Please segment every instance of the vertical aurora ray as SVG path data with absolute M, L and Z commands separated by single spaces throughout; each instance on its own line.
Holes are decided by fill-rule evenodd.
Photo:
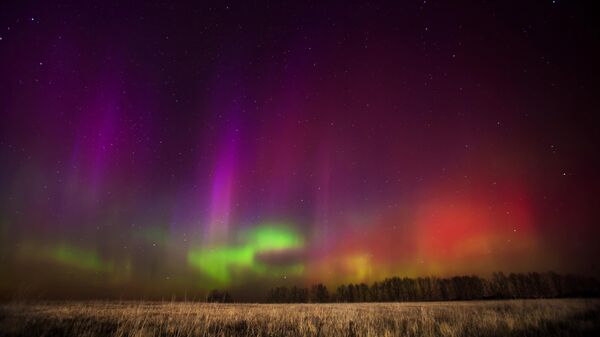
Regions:
M 229 140 L 219 154 L 213 174 L 209 212 L 207 236 L 209 242 L 221 241 L 227 239 L 229 232 L 233 186 L 233 182 L 235 170 L 235 150 L 233 141 Z

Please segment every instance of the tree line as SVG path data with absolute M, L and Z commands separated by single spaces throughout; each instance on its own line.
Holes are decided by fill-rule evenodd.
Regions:
M 465 300 L 508 299 L 577 297 L 593 297 L 600 296 L 600 282 L 594 278 L 572 275 L 563 275 L 552 272 L 540 273 L 534 272 L 505 274 L 501 272 L 496 272 L 488 279 L 475 276 L 458 276 L 446 278 L 430 277 L 409 278 L 391 277 L 369 285 L 364 283 L 354 284 L 342 284 L 330 293 L 325 285 L 321 284 L 314 285 L 309 288 L 297 287 L 277 287 L 270 289 L 267 295 L 267 303 L 314 303 L 337 302 L 387 302 L 410 301 L 442 301 Z
M 206 297 L 206 302 L 221 303 L 232 303 L 233 299 L 231 295 L 228 291 L 223 291 L 216 289 L 214 289 L 209 292 Z

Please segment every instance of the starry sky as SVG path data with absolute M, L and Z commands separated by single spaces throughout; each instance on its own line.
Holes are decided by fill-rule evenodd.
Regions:
M 263 296 L 263 290 L 274 285 L 307 285 L 312 283 L 371 282 L 393 275 L 408 276 L 475 274 L 487 276 L 494 271 L 554 271 L 599 275 L 595 261 L 600 254 L 598 216 L 598 94 L 599 29 L 585 1 L 426 1 L 386 2 L 304 2 L 32 1 L 2 1 L 0 7 L 0 292 L 5 296 L 143 298 L 198 295 L 212 288 L 231 289 L 240 297 Z

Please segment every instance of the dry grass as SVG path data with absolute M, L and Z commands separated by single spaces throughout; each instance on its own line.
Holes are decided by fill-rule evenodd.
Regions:
M 417 303 L 343 304 L 282 304 L 278 305 L 256 304 L 159 303 L 147 302 L 79 302 L 57 303 L 13 303 L 0 306 L 0 335 L 7 336 L 338 336 L 586 336 L 600 332 L 600 300 L 531 300 Z

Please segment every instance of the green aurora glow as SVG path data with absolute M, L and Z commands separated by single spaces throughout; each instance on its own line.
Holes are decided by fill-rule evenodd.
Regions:
M 256 274 L 263 275 L 268 272 L 277 272 L 283 269 L 291 274 L 300 274 L 304 269 L 303 264 L 295 264 L 285 267 L 274 268 L 256 259 L 258 254 L 274 251 L 279 252 L 292 249 L 298 249 L 304 247 L 304 240 L 292 227 L 284 225 L 266 224 L 241 233 L 239 241 L 244 243 L 237 245 L 220 245 L 209 248 L 200 248 L 190 249 L 187 255 L 187 260 L 189 265 L 199 269 L 203 274 L 209 277 L 216 286 L 226 286 L 231 285 L 233 269 L 247 269 Z

